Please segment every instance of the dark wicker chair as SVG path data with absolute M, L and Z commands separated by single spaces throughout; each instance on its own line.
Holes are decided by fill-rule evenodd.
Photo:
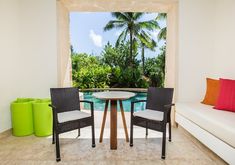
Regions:
M 133 125 L 134 125 L 146 128 L 146 137 L 148 134 L 148 129 L 158 131 L 163 133 L 162 142 L 162 154 L 160 158 L 165 159 L 165 155 L 166 133 L 166 126 L 168 122 L 169 124 L 169 141 L 171 141 L 171 107 L 175 104 L 172 104 L 173 92 L 173 88 L 157 88 L 151 87 L 149 88 L 148 89 L 147 96 L 147 100 L 141 100 L 133 101 L 131 104 L 131 118 L 130 139 L 130 145 L 132 148 L 133 144 Z M 146 110 L 142 111 L 139 111 L 134 113 L 134 104 L 138 102 L 146 102 Z
M 78 136 L 80 136 L 80 128 L 86 127 L 87 126 L 91 126 L 92 134 L 92 147 L 95 147 L 95 142 L 94 121 L 94 107 L 93 102 L 82 100 L 79 99 L 79 90 L 76 88 L 51 88 L 50 90 L 51 96 L 51 100 L 52 104 L 50 106 L 52 107 L 53 111 L 53 132 L 52 143 L 53 145 L 56 141 L 56 161 L 60 161 L 61 159 L 60 155 L 59 134 L 77 129 L 78 129 Z M 80 102 L 85 102 L 90 104 L 91 112 L 91 114 L 80 111 Z

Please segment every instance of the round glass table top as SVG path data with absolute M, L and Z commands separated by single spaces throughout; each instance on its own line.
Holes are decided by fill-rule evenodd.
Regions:
M 99 99 L 106 100 L 125 100 L 135 96 L 135 93 L 122 91 L 108 91 L 104 92 L 99 92 L 93 93 L 93 96 Z

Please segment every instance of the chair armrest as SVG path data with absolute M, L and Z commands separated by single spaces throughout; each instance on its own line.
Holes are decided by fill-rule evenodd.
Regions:
M 130 102 L 134 104 L 135 103 L 142 102 L 146 102 L 148 100 L 137 100 Z
M 55 106 L 51 104 L 47 105 L 50 106 L 52 108 L 53 114 L 53 122 L 55 125 L 56 126 L 57 126 L 58 120 L 58 116 L 56 110 L 56 106 Z
M 94 103 L 92 101 L 84 100 L 80 100 L 80 102 L 89 103 L 90 105 L 91 115 L 94 116 Z
M 56 109 L 56 107 L 54 105 L 50 104 L 49 105 L 52 109 Z
M 135 100 L 137 101 L 132 101 L 131 104 L 131 115 L 133 115 L 134 111 L 134 104 L 140 102 L 146 102 L 148 100 Z
M 172 106 L 176 106 L 175 105 L 173 102 L 172 104 L 164 105 L 164 108 L 171 108 Z
M 84 100 L 80 100 L 80 102 L 84 102 L 92 104 L 93 102 L 92 101 Z

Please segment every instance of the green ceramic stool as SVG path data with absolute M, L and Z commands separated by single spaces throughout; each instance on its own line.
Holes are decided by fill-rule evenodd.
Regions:
M 35 101 L 33 104 L 33 112 L 34 126 L 34 130 L 35 136 L 44 137 L 44 136 L 48 136 L 52 134 L 52 111 L 51 107 L 47 106 L 50 104 L 50 99 L 42 99 Z
M 25 136 L 33 134 L 34 130 L 33 123 L 33 116 L 32 107 L 33 99 L 31 98 L 18 98 L 17 100 L 11 103 L 11 107 L 12 125 L 12 132 L 14 136 Z

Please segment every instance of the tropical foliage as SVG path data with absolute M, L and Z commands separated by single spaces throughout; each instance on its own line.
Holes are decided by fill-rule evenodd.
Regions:
M 116 19 L 114 20 L 110 20 L 106 25 L 104 28 L 105 31 L 113 29 L 113 28 L 122 29 L 122 31 L 117 40 L 116 45 L 116 46 L 122 41 L 127 39 L 127 35 L 129 35 L 129 40 L 130 44 L 129 48 L 130 52 L 130 65 L 132 65 L 135 58 L 135 54 L 133 54 L 133 50 L 137 49 L 138 46 L 140 46 L 142 50 L 142 67 L 144 72 L 144 48 L 148 48 L 152 50 L 156 47 L 156 43 L 154 39 L 151 36 L 149 32 L 159 28 L 157 21 L 153 20 L 145 21 L 140 21 L 140 19 L 145 13 L 138 12 L 134 13 L 130 12 L 115 12 L 111 15 Z
M 161 28 L 158 34 L 158 40 L 166 40 L 167 31 L 167 27 L 162 27 L 164 28 Z M 157 22 L 162 20 L 166 20 L 167 18 L 167 14 L 165 13 L 159 13 L 156 18 L 156 20 Z
M 160 53 L 153 58 L 145 58 L 145 50 L 146 48 L 154 51 L 157 46 L 157 43 L 151 34 L 152 30 L 160 29 L 157 40 L 166 40 L 166 27 L 160 28 L 158 21 L 162 19 L 166 19 L 166 14 L 158 14 L 155 20 L 143 21 L 140 19 L 145 13 L 132 13 L 128 12 L 126 13 L 116 12 L 111 14 L 115 20 L 110 20 L 104 27 L 104 31 L 115 29 L 120 29 L 122 30 L 116 41 L 115 45 L 110 44 L 109 42 L 105 45 L 101 54 L 96 56 L 87 54 L 86 53 L 80 54 L 74 52 L 72 46 L 71 49 L 73 85 L 82 88 L 95 88 L 118 87 L 133 87 L 144 88 L 151 86 L 164 87 L 165 69 L 165 45 L 160 49 Z M 140 51 L 141 59 L 136 59 Z
M 112 87 L 144 87 L 144 83 L 142 79 L 142 75 L 140 70 L 141 68 L 139 67 L 140 63 L 136 58 L 132 60 L 132 65 L 130 65 L 129 61 L 131 54 L 130 56 L 129 46 L 129 42 L 126 43 L 122 42 L 117 46 L 113 46 L 108 43 L 105 47 L 104 50 L 101 55 L 101 58 L 105 65 L 108 65 L 111 69 L 110 79 L 110 83 L 109 86 Z M 135 49 L 133 52 L 134 56 L 135 54 L 136 56 L 137 52 Z
M 108 74 L 106 74 L 110 72 L 110 67 L 102 64 L 100 60 L 96 57 L 90 55 L 84 54 L 79 54 L 73 53 L 72 56 L 72 69 L 73 67 L 72 77 L 74 81 L 73 80 L 73 85 L 83 89 L 86 88 L 103 88 L 108 87 L 109 81 Z
M 149 84 L 151 86 L 162 87 L 164 86 L 165 74 L 165 47 L 162 47 L 161 50 L 160 54 L 155 58 L 148 58 L 146 61 L 146 66 L 145 70 L 146 74 L 150 81 Z

